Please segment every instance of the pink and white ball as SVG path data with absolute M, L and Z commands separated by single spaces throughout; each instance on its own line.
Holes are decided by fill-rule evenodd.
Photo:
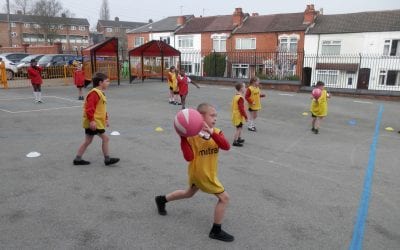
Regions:
M 319 88 L 314 88 L 312 91 L 312 95 L 314 99 L 318 100 L 320 97 L 322 93 L 322 90 Z
M 187 109 L 180 110 L 176 115 L 174 119 L 174 127 L 177 133 L 182 136 L 185 137 L 189 137 L 197 135 L 202 129 L 204 120 L 202 115 L 196 110 L 191 108 L 187 108 Z

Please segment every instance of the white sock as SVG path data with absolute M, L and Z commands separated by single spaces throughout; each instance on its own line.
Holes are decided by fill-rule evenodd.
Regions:
M 33 92 L 35 99 L 35 101 L 38 101 L 38 97 L 37 92 Z
M 38 101 L 41 101 L 41 92 L 37 92 L 38 96 Z
M 248 128 L 252 128 L 253 126 L 253 121 L 252 120 L 248 120 Z

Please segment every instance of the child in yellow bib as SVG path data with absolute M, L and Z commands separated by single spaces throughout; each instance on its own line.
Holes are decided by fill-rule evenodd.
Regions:
M 221 229 L 221 225 L 225 211 L 229 201 L 229 196 L 217 176 L 218 168 L 218 157 L 219 149 L 229 150 L 230 146 L 221 130 L 214 128 L 216 121 L 217 113 L 215 108 L 211 104 L 203 103 L 198 106 L 197 110 L 201 113 L 204 119 L 204 125 L 202 133 L 198 135 L 189 138 L 181 137 L 181 149 L 186 160 L 189 161 L 188 172 L 188 181 L 189 187 L 185 190 L 177 190 L 164 196 L 157 196 L 155 199 L 159 215 L 167 215 L 165 207 L 167 202 L 181 199 L 190 198 L 200 189 L 204 192 L 215 195 L 218 199 L 215 209 L 214 216 L 214 223 L 209 235 L 210 238 L 228 242 L 234 240 L 234 237 Z
M 175 66 L 171 66 L 169 70 L 167 78 L 169 89 L 169 103 L 172 104 L 176 105 L 180 104 L 175 100 L 178 100 L 179 91 L 178 86 L 176 69 Z
M 327 99 L 331 97 L 324 87 L 325 85 L 322 81 L 318 81 L 315 87 L 321 89 L 321 93 L 320 98 L 316 99 L 312 97 L 311 105 L 310 109 L 312 118 L 312 127 L 311 131 L 318 135 L 319 132 L 320 124 L 323 118 L 327 116 L 328 110 L 328 104 Z
M 256 120 L 258 113 L 258 111 L 260 111 L 262 107 L 261 102 L 261 97 L 265 97 L 265 94 L 262 94 L 259 87 L 260 86 L 260 82 L 258 77 L 255 76 L 250 79 L 249 87 L 247 89 L 245 97 L 248 103 L 248 109 L 250 114 L 248 126 L 248 130 L 251 131 L 256 132 L 255 120 Z
M 94 135 L 98 135 L 102 140 L 102 149 L 104 156 L 104 161 L 105 165 L 112 165 L 118 162 L 120 160 L 117 158 L 109 158 L 109 137 L 105 133 L 105 128 L 109 125 L 108 121 L 108 117 L 106 109 L 107 100 L 104 92 L 108 87 L 110 82 L 108 78 L 105 74 L 101 73 L 95 73 L 92 80 L 93 84 L 93 89 L 89 91 L 86 97 L 83 107 L 83 119 L 82 123 L 85 130 L 85 139 L 79 148 L 76 156 L 73 162 L 74 165 L 87 165 L 91 162 L 82 159 L 82 157 L 87 148 L 91 143 L 93 141 Z
M 232 125 L 236 128 L 234 136 L 234 140 L 232 145 L 240 147 L 244 145 L 243 144 L 245 140 L 241 138 L 242 127 L 247 120 L 247 116 L 246 112 L 244 108 L 244 99 L 243 97 L 245 89 L 245 84 L 243 83 L 238 83 L 235 85 L 236 93 L 232 99 L 231 110 Z

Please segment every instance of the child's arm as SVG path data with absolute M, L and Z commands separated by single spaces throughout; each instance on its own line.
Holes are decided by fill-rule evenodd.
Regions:
M 200 88 L 200 86 L 194 82 L 188 77 L 186 78 L 188 78 L 188 82 L 192 83 L 194 85 L 198 88 Z
M 86 115 L 90 122 L 94 121 L 94 115 L 96 108 L 96 106 L 100 98 L 97 93 L 93 92 L 87 96 L 87 100 L 86 109 L 85 108 Z
M 266 94 L 262 93 L 261 92 L 260 97 L 266 97 Z
M 253 102 L 253 100 L 249 97 L 251 96 L 251 92 L 249 88 L 246 90 L 245 98 L 247 102 L 252 104 Z
M 182 137 L 181 135 L 181 149 L 184 157 L 186 161 L 191 161 L 195 158 L 194 157 L 193 151 L 186 137 Z
M 238 103 L 238 105 L 241 116 L 245 118 L 247 122 L 248 118 L 246 112 L 244 108 L 244 100 L 243 98 L 239 98 Z
M 218 133 L 217 133 L 214 131 L 211 135 L 212 139 L 215 141 L 219 148 L 223 149 L 224 150 L 228 150 L 230 149 L 230 145 L 229 143 L 224 136 L 223 132 L 221 131 Z

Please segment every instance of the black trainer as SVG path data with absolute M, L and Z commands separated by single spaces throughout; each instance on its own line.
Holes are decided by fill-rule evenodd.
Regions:
M 82 159 L 80 160 L 76 160 L 76 158 L 73 162 L 74 165 L 88 165 L 91 163 L 88 161 L 86 161 Z
M 248 127 L 248 130 L 254 132 L 256 132 L 256 128 L 254 127 Z
M 314 129 L 314 133 L 317 134 L 319 133 L 319 130 L 318 129 Z
M 209 235 L 210 238 L 226 242 L 230 242 L 234 241 L 234 236 L 227 233 L 221 229 L 222 230 L 218 233 L 214 233 L 216 232 L 211 231 Z
M 165 204 L 164 200 L 162 196 L 156 196 L 155 198 L 156 206 L 157 204 L 158 213 L 161 215 L 165 216 L 167 213 L 166 209 L 165 208 Z
M 246 142 L 245 141 L 245 140 L 239 137 L 237 140 L 237 142 L 242 143 Z
M 313 126 L 311 129 L 312 132 L 315 132 L 315 128 Z
M 118 158 L 109 158 L 109 160 L 108 161 L 104 161 L 105 165 L 108 166 L 116 163 L 119 162 L 120 159 Z
M 234 141 L 232 144 L 234 146 L 241 147 L 244 145 L 238 141 Z

